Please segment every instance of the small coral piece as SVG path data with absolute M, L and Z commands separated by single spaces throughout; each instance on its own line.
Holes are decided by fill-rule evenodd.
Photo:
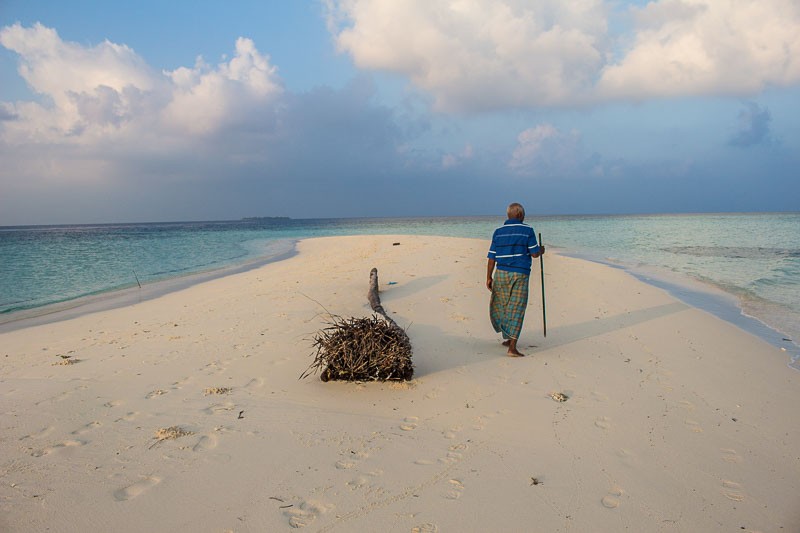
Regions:
M 550 397 L 554 400 L 558 402 L 564 402 L 568 400 L 569 398 L 568 396 L 560 392 L 555 392 L 550 394 Z
M 230 393 L 232 389 L 229 387 L 211 387 L 204 389 L 204 395 L 221 394 L 225 394 Z

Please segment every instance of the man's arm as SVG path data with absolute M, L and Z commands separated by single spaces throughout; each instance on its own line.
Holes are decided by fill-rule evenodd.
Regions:
M 528 240 L 528 249 L 529 253 L 532 258 L 537 258 L 545 253 L 545 247 L 537 240 L 532 228 L 531 229 L 531 233 Z M 531 252 L 530 249 L 536 249 L 536 252 Z
M 492 277 L 496 262 L 494 259 L 488 259 L 487 266 L 487 273 L 486 286 L 489 291 L 493 290 L 492 289 L 492 283 L 493 279 Z

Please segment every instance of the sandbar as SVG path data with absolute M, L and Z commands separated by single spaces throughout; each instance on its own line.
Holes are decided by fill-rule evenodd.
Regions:
M 531 279 L 531 296 L 519 348 L 528 356 L 509 359 L 489 323 L 485 277 L 487 240 L 420 236 L 392 235 L 315 238 L 301 241 L 290 258 L 127 305 L 0 334 L 0 531 L 55 531 L 325 531 L 800 531 L 800 377 L 778 348 L 619 269 L 553 253 L 546 254 L 547 338 L 543 337 L 538 274 Z M 368 316 L 367 287 L 371 267 L 378 267 L 383 305 L 412 338 L 416 376 L 409 382 L 321 382 L 317 376 L 298 379 L 312 361 L 312 340 L 330 315 Z

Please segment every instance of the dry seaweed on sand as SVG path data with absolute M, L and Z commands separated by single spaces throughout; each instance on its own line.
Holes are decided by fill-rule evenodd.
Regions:
M 151 448 L 160 443 L 166 440 L 171 440 L 186 436 L 193 435 L 194 432 L 186 430 L 178 426 L 173 426 L 165 428 L 159 428 L 154 437 L 157 440 L 149 447 Z
M 62 358 L 61 360 L 57 362 L 51 363 L 51 366 L 63 366 L 72 365 L 77 363 L 81 361 L 80 359 L 70 358 L 66 358 L 68 357 L 61 356 Z
M 354 381 L 385 380 L 410 380 L 413 376 L 412 349 L 410 340 L 405 330 L 401 328 L 390 318 L 381 304 L 378 292 L 378 282 L 377 269 L 373 268 L 370 273 L 368 299 L 375 314 L 370 317 L 358 318 L 345 318 L 331 314 L 328 326 L 317 333 L 314 337 L 313 345 L 315 349 L 314 360 L 307 370 L 300 376 L 301 379 L 321 370 L 320 379 L 325 382 L 332 379 Z
M 384 380 L 409 380 L 413 377 L 412 350 L 410 341 L 405 331 L 394 324 L 388 322 L 376 314 L 370 317 L 360 318 L 348 318 L 332 315 L 327 327 L 315 334 L 313 345 L 316 350 L 314 361 L 301 377 L 302 378 L 321 370 L 321 381 L 333 379 L 355 381 Z

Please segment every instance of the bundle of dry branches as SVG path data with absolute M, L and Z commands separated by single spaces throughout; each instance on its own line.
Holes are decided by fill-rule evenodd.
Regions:
M 409 339 L 404 330 L 386 321 L 377 315 L 365 318 L 345 318 L 338 316 L 332 316 L 328 326 L 316 334 L 313 345 L 316 349 L 315 360 L 300 378 L 322 369 L 321 378 L 323 382 L 332 379 L 357 381 L 376 380 L 409 380 L 413 376 L 412 351 Z
M 313 345 L 316 351 L 314 360 L 307 370 L 301 375 L 301 379 L 321 370 L 320 380 L 327 382 L 332 379 L 357 381 L 376 380 L 409 380 L 413 377 L 412 350 L 410 340 L 405 330 L 399 327 L 386 313 L 380 303 L 378 292 L 377 269 L 373 268 L 370 275 L 370 286 L 368 297 L 372 308 L 377 314 L 367 318 L 344 318 L 332 314 L 327 327 L 315 334 Z

